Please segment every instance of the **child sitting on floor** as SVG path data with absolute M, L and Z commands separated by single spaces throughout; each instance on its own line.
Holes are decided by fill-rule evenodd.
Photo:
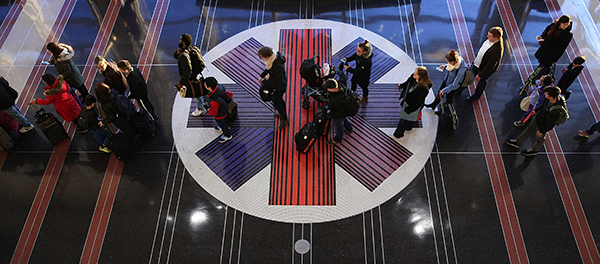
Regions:
M 111 140 L 112 136 L 111 132 L 105 127 L 99 125 L 98 115 L 95 108 L 96 99 L 94 95 L 89 95 L 84 98 L 85 105 L 81 112 L 79 116 L 79 120 L 80 126 L 92 132 L 93 135 L 100 145 L 99 150 L 106 153 L 110 153 L 111 151 L 107 146 Z

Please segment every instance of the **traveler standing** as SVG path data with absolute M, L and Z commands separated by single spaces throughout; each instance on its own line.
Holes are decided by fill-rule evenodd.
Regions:
M 368 87 L 370 83 L 370 78 L 372 66 L 373 51 L 372 46 L 367 40 L 363 40 L 365 41 L 359 43 L 357 48 L 356 53 L 347 58 L 342 59 L 346 62 L 344 68 L 349 72 L 353 74 L 352 79 L 351 78 L 352 84 L 351 88 L 354 93 L 357 89 L 357 85 L 361 87 L 363 94 L 360 103 L 364 103 L 368 101 L 369 97 L 368 98 L 369 92 Z M 356 68 L 352 68 L 346 63 L 356 60 Z
M 264 46 L 258 50 L 258 56 L 265 61 L 266 69 L 261 74 L 258 81 L 260 85 L 263 79 L 267 79 L 270 90 L 274 91 L 272 95 L 273 106 L 277 110 L 276 117 L 280 117 L 282 120 L 278 129 L 284 129 L 289 123 L 287 114 L 285 101 L 283 99 L 283 95 L 285 94 L 287 87 L 287 76 L 284 65 L 286 61 L 285 57 L 280 52 L 274 53 L 272 48 Z

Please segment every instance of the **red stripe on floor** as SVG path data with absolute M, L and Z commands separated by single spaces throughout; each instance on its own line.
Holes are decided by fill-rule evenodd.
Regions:
M 25 5 L 27 0 L 16 0 L 12 5 L 12 6 L 0 27 L 0 49 L 2 48 L 6 40 L 23 9 Z
M 485 93 L 484 93 L 480 100 L 475 101 L 473 105 L 475 112 L 476 119 L 483 147 L 493 189 L 507 249 L 511 263 L 529 263 L 528 257 L 513 198 L 500 151 Z M 450 0 L 448 2 L 453 24 L 456 34 L 460 52 L 469 63 L 475 60 L 475 54 L 470 39 L 468 31 L 460 3 L 458 0 Z M 522 52 L 526 49 L 518 49 L 515 57 L 523 56 Z M 507 35 L 512 34 L 510 26 L 506 26 Z M 499 7 L 504 19 L 506 22 L 506 13 L 502 13 L 504 8 Z M 472 94 L 475 89 L 475 83 L 469 87 Z M 522 76 L 523 79 L 528 76 Z
M 168 0 L 159 0 L 156 5 L 150 24 L 148 31 L 140 57 L 138 63 L 138 67 L 146 81 L 148 78 L 153 60 L 161 33 L 170 1 Z
M 116 195 L 124 163 L 122 161 L 118 161 L 114 155 L 112 155 L 109 162 L 103 181 L 90 226 L 80 261 L 80 263 L 98 263 L 100 253 L 111 213 Z
M 54 189 L 58 180 L 71 140 L 69 139 L 58 144 L 54 149 L 40 185 L 24 227 L 16 247 L 11 263 L 27 263 L 30 257 L 38 235 Z M 41 75 L 45 70 L 45 66 L 41 66 L 41 60 L 49 58 L 49 53 L 44 50 L 45 46 L 40 54 L 27 82 L 24 91 L 25 96 L 19 97 L 20 108 L 25 109 L 27 103 L 33 96 Z M 46 42 L 57 42 L 63 31 L 67 21 L 74 7 L 76 0 L 65 1 L 51 32 Z M 113 26 L 120 7 L 120 1 L 112 1 L 106 14 L 113 19 Z M 75 128 L 70 121 L 64 124 L 70 137 L 74 135 Z M 110 6 L 116 6 L 116 10 L 110 8 Z M 86 64 L 86 69 L 93 67 Z M 108 40 L 109 34 L 104 38 Z M 92 81 L 88 80 L 90 86 Z
M 279 49 L 286 57 L 287 61 L 285 66 L 288 77 L 288 86 L 284 99 L 286 103 L 290 124 L 285 130 L 277 130 L 280 123 L 278 118 L 275 123 L 275 131 L 270 196 L 270 205 L 335 205 L 334 181 L 333 162 L 333 148 L 325 144 L 326 138 L 322 137 L 317 140 L 308 154 L 301 154 L 295 150 L 294 135 L 307 122 L 312 121 L 315 110 L 319 104 L 313 102 L 309 110 L 301 109 L 301 89 L 303 81 L 299 73 L 299 68 L 302 61 L 315 55 L 319 55 L 321 59 L 320 64 L 331 61 L 327 54 L 331 54 L 331 29 L 281 29 L 280 34 L 280 45 Z
M 583 263 L 600 263 L 600 254 L 596 245 L 584 211 L 580 200 L 567 163 L 565 158 L 556 132 L 553 130 L 548 133 L 545 146 L 560 194 L 582 259 Z M 596 120 L 600 117 L 600 107 L 598 103 L 600 100 L 600 95 L 597 89 L 594 85 L 589 71 L 586 69 L 578 77 Z M 557 19 L 562 15 L 559 4 L 556 0 L 546 0 L 545 2 L 553 19 Z M 567 53 L 571 60 L 581 54 L 574 38 L 567 49 Z

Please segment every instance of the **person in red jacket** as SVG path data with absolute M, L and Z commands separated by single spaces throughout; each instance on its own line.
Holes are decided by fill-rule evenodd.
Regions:
M 210 107 L 208 111 L 208 114 L 214 117 L 218 125 L 215 129 L 223 131 L 223 135 L 219 138 L 219 143 L 223 143 L 233 138 L 229 130 L 226 118 L 228 113 L 228 105 L 225 100 L 227 92 L 224 87 L 218 84 L 217 80 L 213 77 L 209 77 L 204 80 L 204 84 L 205 88 L 209 91 L 208 97 L 210 101 Z
M 31 105 L 37 104 L 44 105 L 54 104 L 57 114 L 61 116 L 65 121 L 69 122 L 77 119 L 80 113 L 81 108 L 70 92 L 70 88 L 64 80 L 63 76 L 59 74 L 58 78 L 51 74 L 44 74 L 42 77 L 42 81 L 49 86 L 44 87 L 46 99 L 34 99 L 28 104 Z M 85 132 L 85 130 L 77 125 L 77 132 Z

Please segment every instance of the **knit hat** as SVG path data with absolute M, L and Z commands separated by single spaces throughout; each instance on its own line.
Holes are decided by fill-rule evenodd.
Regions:
M 323 83 L 322 87 L 323 89 L 336 88 L 338 87 L 338 84 L 336 80 L 332 78 L 330 78 Z

